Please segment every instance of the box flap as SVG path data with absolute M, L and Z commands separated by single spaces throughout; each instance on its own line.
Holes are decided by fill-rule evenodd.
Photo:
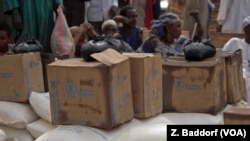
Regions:
M 221 59 L 222 58 L 211 59 L 200 61 L 189 61 L 184 58 L 185 57 L 173 56 L 175 57 L 170 57 L 164 60 L 163 60 L 162 64 L 165 65 L 178 66 L 193 67 L 208 67 L 213 66 L 217 64 L 222 62 Z
M 223 113 L 225 114 L 231 114 L 244 115 L 248 115 L 249 117 L 250 113 L 250 104 L 243 104 L 245 105 L 241 105 L 233 106 L 228 109 Z
M 155 54 L 151 53 L 133 53 L 126 52 L 122 53 L 122 54 L 128 57 L 139 58 L 153 57 Z
M 111 65 L 117 64 L 124 61 L 128 59 L 129 58 L 125 56 L 113 49 L 109 48 L 99 53 L 95 53 L 90 56 L 92 57 L 99 61 L 108 66 L 113 66 Z
M 243 50 L 239 49 L 232 51 L 224 51 L 221 49 L 217 49 L 216 51 L 216 55 L 219 55 L 223 57 L 227 57 L 233 55 L 237 53 L 241 53 L 241 51 Z
M 103 64 L 97 61 L 89 62 L 82 61 L 84 60 L 80 58 L 69 58 L 71 59 L 57 60 L 47 65 L 50 66 L 56 66 L 71 67 L 87 67 L 85 66 L 89 67 L 104 66 Z

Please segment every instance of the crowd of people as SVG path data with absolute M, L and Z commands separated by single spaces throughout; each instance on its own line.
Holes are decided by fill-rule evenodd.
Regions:
M 1 20 L 1 54 L 10 52 L 13 45 L 21 36 L 29 33 L 40 41 L 43 46 L 42 52 L 51 53 L 51 35 L 55 22 L 56 10 L 59 6 L 63 7 L 66 19 L 73 37 L 75 45 L 75 57 L 81 57 L 80 51 L 81 45 L 101 35 L 110 34 L 115 38 L 130 45 L 134 52 L 161 53 L 163 58 L 176 55 L 182 52 L 185 43 L 189 40 L 196 40 L 209 39 L 209 27 L 211 20 L 211 15 L 215 7 L 214 0 L 206 0 L 202 1 L 198 0 L 181 0 L 173 1 L 169 0 L 169 7 L 176 2 L 183 4 L 184 12 L 181 17 L 177 14 L 167 10 L 159 11 L 159 0 L 140 0 L 136 1 L 130 0 L 77 0 L 72 3 L 66 0 L 28 0 L 24 1 L 18 0 L 2 0 L 2 14 L 12 16 L 12 23 L 8 24 Z M 220 0 L 220 5 L 217 20 L 218 24 L 217 31 L 227 33 L 244 33 L 241 22 L 248 16 L 250 12 L 247 7 L 250 6 L 250 1 L 244 0 L 237 2 L 234 0 Z M 144 41 L 142 38 L 142 33 L 145 29 L 150 31 L 148 36 Z M 182 35 L 182 31 L 188 31 L 189 35 Z M 145 12 L 138 12 L 143 8 Z M 241 12 L 233 12 L 238 9 Z
M 10 54 L 16 41 L 23 35 L 29 33 L 39 40 L 43 46 L 42 52 L 47 53 L 52 53 L 51 48 L 51 35 L 55 22 L 56 10 L 59 6 L 63 8 L 68 25 L 74 39 L 75 49 L 75 57 L 81 57 L 80 49 L 83 44 L 101 35 L 111 35 L 116 39 L 129 45 L 132 52 L 157 53 L 161 53 L 163 59 L 170 56 L 174 56 L 182 53 L 185 43 L 190 40 L 199 41 L 203 39 L 209 39 L 209 27 L 211 23 L 211 15 L 215 8 L 214 2 L 220 3 L 217 18 L 217 32 L 230 33 L 237 33 L 246 34 L 244 39 L 233 38 L 227 42 L 222 50 L 230 50 L 243 49 L 243 65 L 245 77 L 250 78 L 249 60 L 248 49 L 250 46 L 249 32 L 250 26 L 250 0 L 219 0 L 177 0 L 173 1 L 169 0 L 169 7 L 178 2 L 184 5 L 184 12 L 181 17 L 177 14 L 167 9 L 162 11 L 160 7 L 160 0 L 79 0 L 71 2 L 67 0 L 2 0 L 2 15 L 8 15 L 12 17 L 12 23 L 6 23 L 1 20 L 0 27 L 0 51 L 1 55 Z M 148 37 L 143 41 L 142 34 L 145 29 L 150 31 Z M 189 35 L 182 35 L 182 31 L 188 31 Z

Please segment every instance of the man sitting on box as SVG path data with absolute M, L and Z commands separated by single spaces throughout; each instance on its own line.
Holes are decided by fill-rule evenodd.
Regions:
M 224 46 L 222 50 L 225 51 L 234 51 L 240 49 L 242 50 L 242 56 L 243 62 L 242 60 L 243 70 L 243 76 L 246 81 L 247 95 L 247 102 L 250 102 L 250 16 L 249 16 L 244 19 L 242 24 L 244 33 L 245 33 L 245 38 L 242 39 L 238 38 L 233 38 L 228 41 Z
M 3 22 L 1 22 L 0 25 L 0 55 L 11 54 L 12 52 L 13 44 L 10 44 L 12 40 L 11 39 L 11 30 L 7 23 Z

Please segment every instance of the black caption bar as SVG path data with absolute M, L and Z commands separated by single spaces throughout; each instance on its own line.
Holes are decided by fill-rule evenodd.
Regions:
M 201 139 L 211 139 L 214 141 L 228 141 L 234 139 L 238 141 L 250 141 L 250 125 L 167 125 L 167 141 L 175 141 L 181 139 L 192 139 L 192 141 L 201 141 Z

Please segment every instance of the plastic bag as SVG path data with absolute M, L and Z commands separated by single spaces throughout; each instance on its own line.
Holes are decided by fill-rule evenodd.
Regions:
M 207 58 L 212 57 L 216 54 L 216 49 L 212 43 L 211 44 L 210 40 L 194 41 L 190 40 L 187 44 L 184 45 L 184 50 L 183 48 L 184 55 L 186 60 L 193 61 L 201 61 Z
M 108 48 L 111 48 L 117 51 L 122 52 L 132 52 L 133 50 L 128 44 L 123 41 L 113 38 L 112 35 L 105 35 L 101 36 L 89 41 L 81 46 L 81 52 L 82 56 L 85 61 L 94 61 L 95 59 L 90 56 L 91 54 L 103 51 Z
M 57 13 L 58 16 L 57 17 L 56 21 L 51 37 L 51 45 L 52 53 L 58 54 L 61 55 L 68 55 L 71 57 L 73 56 L 75 49 L 74 40 L 72 35 L 69 29 L 69 27 L 65 18 L 65 16 L 61 7 L 62 6 L 58 6 Z
M 41 52 L 43 47 L 39 41 L 34 37 L 29 34 L 28 34 L 21 36 L 18 40 L 16 44 L 13 49 L 13 52 L 16 54 L 22 53 L 35 52 Z

